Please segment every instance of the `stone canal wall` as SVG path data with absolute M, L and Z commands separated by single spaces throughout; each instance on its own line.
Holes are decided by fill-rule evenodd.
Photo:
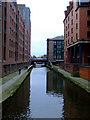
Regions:
M 20 74 L 19 75 L 19 71 L 13 73 L 9 75 L 4 77 L 1 79 L 0 80 L 2 84 L 0 84 L 0 103 L 1 103 L 7 99 L 8 98 L 14 95 L 14 94 L 18 89 L 21 85 L 25 79 L 30 73 L 33 67 L 33 65 L 30 66 L 26 69 L 22 69 Z
M 80 77 L 73 77 L 70 75 L 72 74 L 64 70 L 57 66 L 53 65 L 50 67 L 51 66 L 47 66 L 48 68 L 53 70 L 61 75 L 62 77 L 67 78 L 72 82 L 83 89 L 87 92 L 90 93 L 90 81 L 87 80 Z

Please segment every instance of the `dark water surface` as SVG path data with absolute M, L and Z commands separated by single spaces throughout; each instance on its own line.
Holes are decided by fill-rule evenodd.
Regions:
M 30 76 L 28 76 L 20 88 L 14 96 L 4 102 L 3 103 L 2 107 L 3 111 L 2 110 L 3 116 L 3 120 L 26 120 L 32 118 L 84 118 L 82 119 L 86 118 L 89 119 L 90 117 L 90 95 L 88 94 L 83 90 L 72 83 L 66 79 L 61 78 L 58 74 L 44 67 L 42 68 L 34 68 L 30 74 Z

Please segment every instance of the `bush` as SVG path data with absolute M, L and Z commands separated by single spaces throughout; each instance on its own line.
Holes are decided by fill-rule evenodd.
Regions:
M 71 75 L 73 77 L 80 77 L 79 72 L 79 71 L 75 72 L 72 72 Z

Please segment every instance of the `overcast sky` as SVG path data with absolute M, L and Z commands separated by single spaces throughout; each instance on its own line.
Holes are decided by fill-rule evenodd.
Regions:
M 20 3 L 26 4 L 26 6 L 30 8 L 31 12 L 31 55 L 41 56 L 42 55 L 46 54 L 46 42 L 47 38 L 52 38 L 57 36 L 64 35 L 64 27 L 63 23 L 64 17 L 64 11 L 66 10 L 66 6 L 69 5 L 69 1 L 71 0 L 17 0 L 19 4 Z

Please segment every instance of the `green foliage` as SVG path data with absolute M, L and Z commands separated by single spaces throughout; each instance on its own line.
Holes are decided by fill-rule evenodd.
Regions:
M 72 72 L 71 75 L 73 77 L 80 77 L 79 72 L 80 71 L 75 71 L 77 72 Z

